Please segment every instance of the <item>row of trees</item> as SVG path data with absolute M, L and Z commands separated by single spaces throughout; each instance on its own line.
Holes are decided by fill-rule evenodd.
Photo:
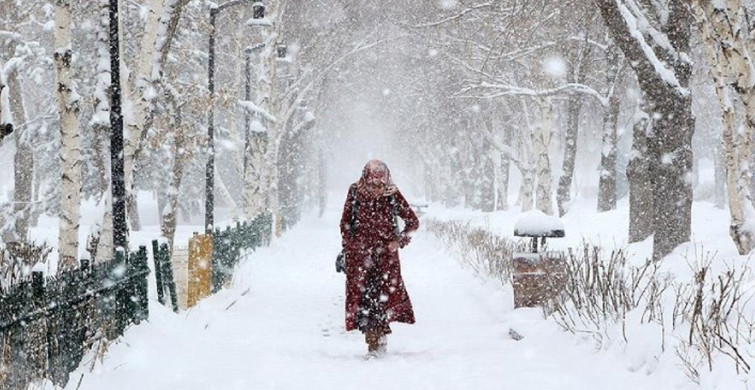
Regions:
M 230 209 L 235 217 L 251 219 L 267 209 L 274 211 L 280 227 L 296 221 L 302 200 L 323 191 L 317 180 L 317 165 L 305 162 L 318 160 L 317 142 L 313 142 L 318 87 L 335 66 L 378 42 L 374 34 L 360 34 L 360 40 L 351 39 L 350 29 L 356 30 L 360 19 L 349 19 L 344 23 L 320 23 L 328 18 L 327 10 L 290 0 L 234 1 L 218 4 L 185 0 L 146 0 L 120 2 L 120 51 L 125 130 L 125 178 L 128 195 L 129 224 L 132 230 L 140 230 L 137 191 L 153 191 L 157 199 L 162 233 L 172 242 L 180 213 L 187 219 L 201 214 L 207 156 L 214 147 L 217 153 L 215 192 L 219 205 Z M 101 216 L 90 233 L 86 248 L 99 261 L 107 260 L 113 254 L 110 176 L 110 76 L 108 0 L 89 1 L 71 0 L 49 2 L 36 0 L 0 3 L 0 123 L 15 131 L 3 141 L 3 149 L 15 154 L 13 192 L 0 212 L 1 230 L 5 242 L 27 239 L 30 227 L 42 212 L 60 216 L 59 270 L 74 266 L 83 243 L 79 243 L 80 206 L 85 198 L 97 200 Z M 212 34 L 215 39 L 215 93 L 211 95 L 207 86 L 208 42 Z M 208 142 L 207 122 L 217 122 L 213 142 Z M 213 35 L 210 23 L 211 11 L 218 18 Z M 208 107 L 213 107 L 214 116 L 207 118 Z
M 669 0 L 517 1 L 397 1 L 331 2 L 326 6 L 291 0 L 264 1 L 264 17 L 256 15 L 251 1 L 234 0 L 220 4 L 185 0 L 146 0 L 121 3 L 122 68 L 126 126 L 125 167 L 130 227 L 140 229 L 136 192 L 142 189 L 156 193 L 163 234 L 172 240 L 179 216 L 201 215 L 207 157 L 214 147 L 217 203 L 248 219 L 269 208 L 282 226 L 296 220 L 300 203 L 322 193 L 324 162 L 340 151 L 327 148 L 343 129 L 343 114 L 362 96 L 394 140 L 394 149 L 407 160 L 429 197 L 453 205 L 462 199 L 467 205 L 488 211 L 508 207 L 510 173 L 519 172 L 518 202 L 525 211 L 535 207 L 549 214 L 568 214 L 575 189 L 585 186 L 578 167 L 598 167 L 597 210 L 612 210 L 624 188 L 622 173 L 626 172 L 630 210 L 630 242 L 654 235 L 654 258 L 660 258 L 690 237 L 691 203 L 697 163 L 703 156 L 722 164 L 732 217 L 731 234 L 742 254 L 752 249 L 748 218 L 752 215 L 750 162 L 752 76 L 750 27 L 745 6 L 734 0 L 716 2 Z M 109 203 L 108 1 L 32 1 L 0 3 L 0 126 L 14 132 L 2 141 L 14 154 L 14 190 L 0 214 L 4 240 L 23 239 L 41 212 L 61 215 L 60 258 L 66 265 L 76 258 L 80 198 L 95 198 L 101 206 L 101 220 L 87 248 L 104 260 L 111 251 Z M 215 13 L 215 93 L 210 95 L 207 83 L 211 8 L 226 10 Z M 694 144 L 708 145 L 724 140 L 721 154 Z M 721 104 L 712 108 L 701 103 L 714 96 Z M 207 123 L 214 124 L 214 142 L 208 142 Z
M 382 3 L 403 10 L 388 17 L 392 28 L 385 28 L 407 44 L 383 48 L 373 56 L 359 59 L 370 70 L 387 57 L 394 66 L 376 76 L 381 80 L 392 80 L 393 99 L 380 101 L 379 115 L 395 118 L 396 149 L 421 161 L 428 197 L 453 205 L 461 199 L 466 205 L 488 211 L 506 208 L 510 168 L 515 167 L 522 179 L 518 202 L 525 211 L 535 207 L 547 214 L 568 214 L 575 185 L 575 164 L 597 167 L 597 211 L 613 210 L 625 185 L 622 176 L 626 175 L 630 208 L 630 243 L 654 236 L 654 258 L 659 259 L 690 238 L 691 209 L 699 162 L 705 157 L 720 167 L 725 159 L 726 184 L 732 219 L 731 235 L 741 254 L 751 250 L 747 220 L 751 214 L 749 102 L 752 86 L 751 40 L 746 7 L 737 1 L 705 2 L 634 0 L 553 1 L 464 1 L 438 2 L 427 0 L 406 5 L 395 2 Z M 706 104 L 717 95 L 721 107 Z M 715 187 L 723 188 L 724 176 L 720 174 Z M 723 197 L 718 193 L 717 203 L 723 208 Z M 723 141 L 723 149 L 709 148 Z

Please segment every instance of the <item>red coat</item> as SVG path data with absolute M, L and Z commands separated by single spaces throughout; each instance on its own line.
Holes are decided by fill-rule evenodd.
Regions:
M 343 210 L 340 226 L 343 246 L 346 251 L 346 298 L 345 302 L 346 318 L 346 330 L 357 330 L 356 315 L 360 305 L 361 293 L 364 289 L 366 271 L 365 262 L 371 262 L 373 253 L 383 277 L 389 282 L 384 284 L 380 295 L 387 297 L 385 308 L 388 322 L 414 323 L 415 319 L 411 303 L 401 275 L 398 250 L 391 252 L 387 249 L 390 241 L 398 241 L 401 248 L 410 242 L 410 233 L 418 229 L 420 221 L 402 194 L 397 189 L 394 196 L 398 216 L 405 222 L 405 229 L 398 235 L 394 232 L 392 207 L 389 196 L 382 196 L 375 199 L 363 192 L 354 190 L 357 186 L 355 182 L 350 189 Z M 352 235 L 350 228 L 353 200 L 352 194 L 356 194 L 358 205 L 355 228 Z

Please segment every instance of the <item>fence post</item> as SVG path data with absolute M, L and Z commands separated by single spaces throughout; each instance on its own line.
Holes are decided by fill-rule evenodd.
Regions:
M 139 249 L 135 256 L 131 267 L 133 288 L 134 296 L 132 299 L 134 303 L 134 323 L 139 324 L 142 320 L 146 320 L 148 317 L 148 286 L 147 277 L 148 271 L 146 246 L 139 246 Z
M 168 287 L 169 292 L 172 303 L 173 311 L 177 313 L 179 311 L 177 294 L 176 289 L 173 273 L 172 267 L 172 263 L 170 257 L 170 250 L 167 243 L 163 243 L 161 246 L 160 253 L 162 257 L 163 273 L 165 277 L 165 281 Z
M 153 260 L 155 273 L 157 292 L 158 301 L 161 305 L 165 305 L 164 292 L 164 286 L 162 276 L 162 263 L 157 240 L 152 240 L 152 244 Z
M 219 229 L 215 229 L 212 235 L 213 244 L 212 261 L 212 293 L 218 292 L 222 287 L 222 254 L 223 240 Z
M 32 287 L 33 297 L 38 304 L 44 294 L 44 282 L 43 273 L 40 271 L 32 271 Z
M 81 259 L 80 262 L 80 268 L 83 273 L 88 273 L 90 269 L 90 260 L 88 259 Z
M 130 311 L 131 307 L 130 302 L 131 293 L 128 285 L 124 282 L 124 278 L 128 275 L 127 254 L 122 248 L 117 248 L 115 255 L 115 260 L 114 267 L 110 276 L 114 281 L 117 287 L 115 298 L 115 313 L 116 335 L 122 334 L 125 329 L 132 314 Z

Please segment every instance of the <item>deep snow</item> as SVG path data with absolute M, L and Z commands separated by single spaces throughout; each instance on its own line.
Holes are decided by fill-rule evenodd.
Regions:
M 689 388 L 693 387 L 673 364 L 646 363 L 643 346 L 635 353 L 614 348 L 598 352 L 587 338 L 564 333 L 552 322 L 543 320 L 540 309 L 514 309 L 511 287 L 473 275 L 430 234 L 421 228 L 411 244 L 401 252 L 404 278 L 416 312 L 416 325 L 394 324 L 386 356 L 366 361 L 364 338 L 357 332 L 344 332 L 343 308 L 344 276 L 335 272 L 333 264 L 340 245 L 337 229 L 340 207 L 335 200 L 322 219 L 310 214 L 271 245 L 250 254 L 237 269 L 233 287 L 204 300 L 198 307 L 176 315 L 152 300 L 149 323 L 130 328 L 91 372 L 91 354 L 72 375 L 67 389 L 96 389 L 519 389 L 656 389 Z M 486 217 L 466 210 L 440 210 L 431 204 L 434 217 L 472 219 L 510 237 L 515 219 L 515 211 L 496 213 Z M 579 242 L 583 227 L 593 225 L 608 215 L 601 214 L 590 221 L 566 221 L 568 242 Z M 603 234 L 622 230 L 621 211 L 609 213 Z M 510 338 L 510 328 L 525 336 L 520 342 Z

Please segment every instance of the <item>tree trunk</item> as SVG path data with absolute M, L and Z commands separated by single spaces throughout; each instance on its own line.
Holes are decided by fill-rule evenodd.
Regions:
M 480 204 L 482 212 L 491 212 L 495 210 L 496 203 L 495 176 L 495 165 L 491 156 L 492 152 L 489 142 L 483 140 L 484 144 L 480 158 L 482 159 L 481 163 L 482 173 L 481 178 L 482 182 L 480 187 L 481 195 Z
M 715 207 L 722 210 L 725 208 L 726 196 L 726 170 L 723 161 L 722 162 L 724 153 L 723 148 L 719 145 L 715 145 L 713 154 L 714 166 L 714 201 Z
M 56 74 L 56 91 L 58 107 L 60 116 L 61 136 L 62 186 L 59 242 L 59 272 L 77 267 L 78 261 L 78 245 L 79 213 L 81 194 L 81 181 L 78 110 L 78 96 L 73 89 L 72 72 L 71 62 L 73 57 L 71 46 L 71 13 L 72 9 L 70 0 L 61 0 L 56 2 L 55 12 L 54 55 Z
M 638 101 L 638 109 L 635 114 L 633 128 L 633 142 L 627 169 L 627 176 L 629 183 L 629 226 L 628 239 L 629 243 L 642 241 L 654 233 L 653 221 L 653 209 L 652 186 L 648 148 L 650 127 L 652 123 L 647 114 L 643 112 Z
M 163 5 L 165 0 L 150 0 L 147 9 L 147 15 L 138 56 L 138 62 L 134 76 L 134 88 L 124 88 L 124 93 L 133 104 L 133 115 L 127 118 L 126 125 L 128 137 L 125 138 L 124 153 L 124 175 L 128 191 L 127 200 L 127 210 L 129 217 L 129 221 L 133 230 L 140 230 L 140 224 L 136 197 L 134 193 L 134 170 L 138 162 L 140 145 L 147 132 L 146 119 L 151 108 L 151 100 L 148 96 L 148 91 L 152 85 L 152 77 L 155 54 L 157 48 L 156 41 L 158 25 L 162 17 L 169 17 L 169 15 L 163 15 Z M 150 93 L 155 94 L 156 90 Z
M 97 255 L 92 261 L 99 263 L 106 262 L 112 260 L 114 254 L 113 227 L 112 191 L 110 186 L 108 186 L 106 191 L 103 195 L 101 202 L 102 219 L 98 242 L 96 251 Z
M 499 151 L 498 155 L 501 160 L 496 160 L 498 163 L 496 187 L 497 195 L 496 206 L 496 210 L 508 210 L 509 206 L 508 201 L 509 180 L 510 176 L 511 157 L 507 154 Z M 498 122 L 500 125 L 501 143 L 505 146 L 510 146 L 512 137 L 511 132 L 511 127 L 504 124 L 505 123 L 502 117 L 498 117 Z
M 98 171 L 99 190 L 102 196 L 99 209 L 101 213 L 100 220 L 100 228 L 96 239 L 97 245 L 91 260 L 95 263 L 107 262 L 113 258 L 114 251 L 113 244 L 113 223 L 110 167 L 110 156 L 108 152 L 110 148 L 110 88 L 111 84 L 109 47 L 110 43 L 109 28 L 109 0 L 99 0 L 99 30 L 97 36 L 97 82 L 95 88 L 94 114 L 91 122 L 93 134 L 93 144 L 95 149 L 95 165 Z
M 541 112 L 542 118 L 536 129 L 533 142 L 534 147 L 533 150 L 536 160 L 537 187 L 536 190 L 536 208 L 548 215 L 552 215 L 553 211 L 551 195 L 552 195 L 551 184 L 552 179 L 549 155 L 549 147 L 554 128 L 553 109 L 550 100 L 541 102 Z
M 564 158 L 562 166 L 562 174 L 559 180 L 557 192 L 557 205 L 559 212 L 559 216 L 562 217 L 567 213 L 570 207 L 571 199 L 570 193 L 572 184 L 575 164 L 577 151 L 577 143 L 579 128 L 579 116 L 582 103 L 582 99 L 580 94 L 570 94 L 568 102 L 567 125 L 566 132 Z
M 133 230 L 141 230 L 138 208 L 137 190 L 135 184 L 135 178 L 144 150 L 144 141 L 153 121 L 155 105 L 152 99 L 148 98 L 148 91 L 157 96 L 163 96 L 160 91 L 164 65 L 170 48 L 177 31 L 178 23 L 184 7 L 190 0 L 152 0 L 152 4 L 146 27 L 146 33 L 143 37 L 140 52 L 139 72 L 135 81 L 137 92 L 133 100 L 135 108 L 133 123 L 129 123 L 129 131 L 131 137 L 126 145 L 126 158 L 125 169 L 126 185 L 129 190 L 127 204 L 130 223 Z
M 579 131 L 579 118 L 581 110 L 583 95 L 574 93 L 569 95 L 567 114 L 567 123 L 565 141 L 565 147 L 562 168 L 562 175 L 560 176 L 557 191 L 557 205 L 560 217 L 564 216 L 568 211 L 571 203 L 571 188 L 573 180 L 577 151 L 577 146 Z M 589 68 L 591 57 L 591 44 L 587 43 L 579 47 L 577 55 L 570 61 L 569 78 L 571 83 L 582 83 Z
M 691 143 L 694 126 L 694 117 L 691 112 L 691 97 L 667 96 L 653 100 L 658 103 L 652 111 L 662 116 L 654 122 L 654 129 L 650 144 L 650 150 L 653 157 L 651 168 L 653 180 L 653 194 L 655 235 L 653 259 L 658 260 L 668 254 L 678 245 L 689 240 L 691 229 L 692 188 L 687 178 L 692 166 L 692 148 Z
M 267 190 L 266 185 L 267 181 L 265 176 L 264 157 L 267 146 L 267 139 L 264 133 L 258 132 L 252 132 L 250 139 L 250 150 L 246 158 L 247 166 L 245 170 L 243 200 L 244 216 L 246 220 L 251 221 L 265 211 L 267 200 L 266 196 Z
M 688 88 L 692 65 L 689 59 L 690 47 L 691 19 L 687 3 L 683 0 L 669 0 L 662 19 L 661 31 L 655 30 L 656 35 L 662 35 L 664 44 L 658 46 L 659 37 L 650 38 L 644 33 L 650 30 L 639 31 L 630 26 L 622 12 L 638 12 L 627 8 L 615 0 L 595 0 L 613 39 L 622 50 L 638 77 L 639 83 L 650 113 L 654 115 L 653 134 L 649 139 L 654 211 L 654 234 L 653 260 L 659 260 L 669 253 L 678 245 L 689 240 L 691 227 L 692 190 L 688 176 L 692 168 L 692 147 L 691 142 L 695 121 L 691 111 L 691 96 Z M 659 54 L 664 61 L 658 60 Z
M 509 210 L 508 195 L 511 160 L 508 155 L 500 154 L 499 172 L 497 186 L 497 210 Z
M 615 89 L 621 77 L 621 70 L 619 50 L 614 44 L 610 44 L 607 50 L 607 66 L 606 78 L 608 89 L 607 95 L 609 103 L 604 112 L 603 129 L 598 198 L 598 212 L 602 212 L 616 209 L 616 184 L 617 174 L 616 170 L 617 156 L 617 129 L 618 117 L 620 109 L 620 100 L 616 94 Z
M 173 164 L 171 174 L 170 184 L 167 191 L 167 197 L 165 210 L 161 210 L 161 228 L 163 236 L 167 238 L 171 252 L 173 247 L 177 225 L 178 203 L 178 197 L 181 184 L 184 174 L 184 167 L 186 164 L 186 156 L 177 152 L 185 148 L 186 144 L 185 130 L 178 126 L 174 143 Z
M 746 228 L 748 216 L 754 213 L 750 188 L 750 171 L 751 139 L 755 125 L 755 88 L 751 85 L 752 71 L 752 61 L 747 55 L 747 33 L 740 28 L 745 19 L 739 1 L 726 1 L 726 8 L 719 8 L 711 3 L 696 3 L 694 11 L 700 23 L 700 28 L 705 44 L 706 54 L 710 66 L 716 92 L 723 115 L 723 127 L 722 140 L 725 157 L 726 185 L 728 195 L 731 220 L 730 225 L 730 234 L 740 254 L 745 255 L 753 249 L 753 233 Z M 737 120 L 727 87 L 729 79 L 736 79 L 734 86 L 741 98 L 745 108 L 746 124 L 737 130 Z
M 526 212 L 532 210 L 533 206 L 533 196 L 535 179 L 535 175 L 532 169 L 521 170 L 522 178 L 522 184 L 520 190 L 520 195 L 521 211 Z
M 0 143 L 6 135 L 5 130 L 6 126 L 5 117 L 3 113 L 5 108 L 3 103 L 4 103 L 3 96 L 7 88 L 6 87 L 4 76 L 4 72 L 0 72 Z M 1 57 L 0 60 L 0 69 L 4 69 L 4 64 Z
M 10 107 L 14 119 L 13 123 L 15 131 L 16 151 L 14 159 L 14 214 L 15 224 L 13 236 L 15 240 L 25 240 L 28 233 L 30 219 L 33 188 L 34 162 L 34 156 L 31 144 L 30 126 L 26 123 L 28 119 L 24 105 L 21 84 L 18 79 L 18 71 L 13 71 L 8 76 L 8 83 Z

